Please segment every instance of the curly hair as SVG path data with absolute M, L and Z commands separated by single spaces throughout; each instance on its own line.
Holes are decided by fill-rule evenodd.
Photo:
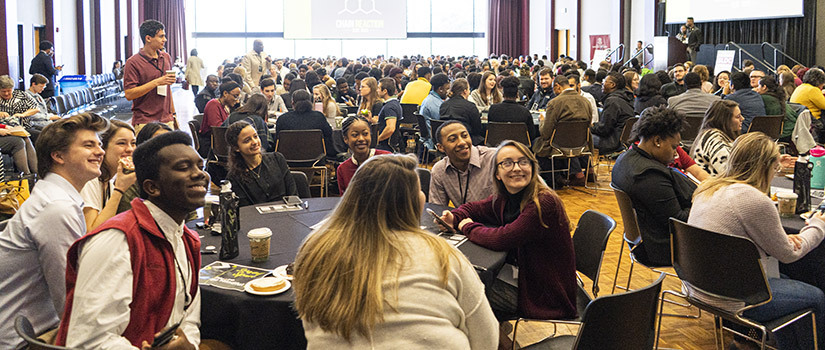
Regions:
M 639 119 L 634 125 L 632 131 L 632 138 L 640 140 L 658 136 L 662 138 L 667 138 L 680 133 L 685 128 L 686 123 L 684 114 L 665 106 L 654 106 L 644 110 Z

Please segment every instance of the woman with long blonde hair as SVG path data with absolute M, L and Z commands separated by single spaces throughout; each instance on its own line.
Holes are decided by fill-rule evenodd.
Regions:
M 360 88 L 361 102 L 359 106 L 359 113 L 366 118 L 372 123 L 374 124 L 378 122 L 378 116 L 380 111 L 383 106 L 383 101 L 379 98 L 378 89 L 379 89 L 377 80 L 372 77 L 368 77 L 361 80 Z
M 408 155 L 382 155 L 370 158 L 359 167 L 340 202 L 326 222 L 304 242 L 297 255 L 294 276 L 295 306 L 303 323 L 309 349 L 370 348 L 395 349 L 423 348 L 442 349 L 493 349 L 497 343 L 496 322 L 484 293 L 484 288 L 472 266 L 463 255 L 441 238 L 420 229 L 419 225 L 424 199 L 415 170 L 418 161 Z
M 481 201 L 466 203 L 451 211 L 444 211 L 442 219 L 468 237 L 470 241 L 492 250 L 511 252 L 518 268 L 517 287 L 513 286 L 512 268 L 504 267 L 489 292 L 491 305 L 499 320 L 503 321 L 515 316 L 544 319 L 567 319 L 577 316 L 575 262 L 569 223 L 562 201 L 538 176 L 540 168 L 534 155 L 526 145 L 508 139 L 497 148 L 495 159 L 496 165 L 492 176 L 497 190 L 495 194 Z
M 773 298 L 767 304 L 745 311 L 745 317 L 764 322 L 795 311 L 812 308 L 816 317 L 816 323 L 820 325 L 825 323 L 825 295 L 822 291 L 822 260 L 812 264 L 811 268 L 795 277 L 790 270 L 781 270 L 791 278 L 781 278 L 779 262 L 787 264 L 797 261 L 819 245 L 825 235 L 825 215 L 817 211 L 805 226 L 796 234 L 787 235 L 784 230 L 776 207 L 769 197 L 771 181 L 783 165 L 793 164 L 794 160 L 788 156 L 781 156 L 776 142 L 760 132 L 752 132 L 740 136 L 734 143 L 726 169 L 721 176 L 703 182 L 694 193 L 693 203 L 688 223 L 695 226 L 718 233 L 749 238 L 758 248 Z M 811 349 L 813 340 L 810 329 L 804 330 L 797 329 L 799 322 L 775 333 L 778 349 Z M 728 310 L 734 311 L 744 307 L 742 303 L 719 299 L 692 289 L 690 285 L 685 283 L 688 293 L 715 306 Z M 817 338 L 824 339 L 823 327 L 817 327 Z
M 315 103 L 320 103 L 322 107 L 322 111 L 331 127 L 335 128 L 335 118 L 341 114 L 341 112 L 338 105 L 332 97 L 328 87 L 323 84 L 318 84 L 313 87 L 313 94 Z

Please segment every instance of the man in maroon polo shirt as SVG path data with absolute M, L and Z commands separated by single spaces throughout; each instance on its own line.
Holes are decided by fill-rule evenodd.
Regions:
M 171 94 L 171 86 L 175 81 L 175 74 L 166 74 L 166 71 L 172 70 L 171 57 L 162 50 L 167 40 L 163 24 L 155 20 L 145 20 L 140 27 L 140 34 L 144 44 L 143 48 L 136 54 L 127 59 L 124 68 L 124 82 L 125 96 L 127 100 L 133 101 L 132 112 L 132 124 L 137 132 L 147 123 L 156 121 L 165 123 L 176 129 L 175 111 Z

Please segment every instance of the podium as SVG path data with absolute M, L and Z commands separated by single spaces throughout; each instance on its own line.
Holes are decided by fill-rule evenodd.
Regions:
M 663 70 L 667 70 L 667 68 L 677 63 L 683 63 L 687 61 L 686 45 L 679 41 L 676 37 L 668 36 L 656 36 L 653 41 L 655 53 L 654 58 L 654 71 Z

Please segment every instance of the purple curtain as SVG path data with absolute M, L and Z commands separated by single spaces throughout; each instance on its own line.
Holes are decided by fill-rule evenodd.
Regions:
M 188 56 L 186 37 L 185 19 L 184 0 L 152 0 L 150 1 L 143 1 L 144 9 L 143 13 L 143 18 L 139 18 L 141 22 L 147 19 L 154 19 L 159 21 L 164 24 L 167 38 L 166 50 L 171 57 L 173 63 L 178 57 L 185 61 Z
M 529 54 L 529 0 L 489 0 L 488 43 L 488 50 L 491 54 L 515 56 Z

